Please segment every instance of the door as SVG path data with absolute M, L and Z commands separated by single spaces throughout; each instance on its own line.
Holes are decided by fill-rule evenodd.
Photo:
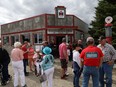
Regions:
M 56 48 L 55 52 L 56 54 L 55 55 L 58 59 L 59 55 L 59 46 L 62 42 L 62 38 L 66 37 L 64 36 L 56 36 Z
M 62 41 L 62 38 L 66 37 L 64 36 L 56 36 L 56 44 L 58 47 L 60 43 L 61 45 Z

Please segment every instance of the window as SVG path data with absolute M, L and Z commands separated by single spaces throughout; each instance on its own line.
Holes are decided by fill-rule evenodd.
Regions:
M 34 38 L 34 43 L 42 43 L 43 39 L 43 34 L 44 33 L 41 32 L 33 34 Z
M 15 41 L 19 41 L 19 35 L 16 35 L 15 37 Z
M 22 34 L 21 37 L 21 43 L 23 43 L 25 41 L 29 41 L 30 43 L 30 34 L 24 33 L 26 34 Z
M 13 44 L 17 41 L 19 41 L 19 35 L 13 35 L 15 36 L 11 36 L 11 45 L 15 45 Z
M 15 41 L 15 37 L 13 36 L 11 36 L 11 45 L 14 45 Z
M 5 36 L 4 38 L 3 36 L 3 44 L 5 44 L 9 43 L 9 36 Z

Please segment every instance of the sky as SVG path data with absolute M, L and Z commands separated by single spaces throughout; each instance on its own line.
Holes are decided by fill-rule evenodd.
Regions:
M 52 14 L 56 13 L 55 12 L 54 8 L 58 6 L 65 6 L 66 8 L 66 13 L 68 14 L 72 14 L 78 17 L 88 24 L 92 23 L 91 22 L 92 19 L 93 21 L 95 14 L 95 7 L 97 6 L 98 2 L 98 0 L 0 0 L 0 25 L 11 22 L 19 20 L 26 18 L 32 17 L 38 15 L 46 13 Z

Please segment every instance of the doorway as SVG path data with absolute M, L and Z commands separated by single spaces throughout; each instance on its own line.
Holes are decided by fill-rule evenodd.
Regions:
M 64 36 L 56 36 L 56 45 L 59 46 L 62 42 L 62 38 L 66 37 Z
M 59 55 L 59 46 L 62 42 L 62 38 L 66 37 L 64 36 L 56 36 L 56 48 L 55 52 L 56 54 L 55 55 L 58 59 Z

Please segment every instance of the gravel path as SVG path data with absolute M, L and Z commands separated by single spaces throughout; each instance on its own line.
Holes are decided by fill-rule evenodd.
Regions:
M 60 77 L 60 64 L 59 59 L 56 59 L 55 62 L 55 69 L 54 82 L 54 86 L 52 87 L 73 87 L 73 82 L 72 84 L 73 80 L 73 74 L 71 66 L 71 63 L 69 62 L 68 72 L 69 74 L 69 78 L 68 76 L 67 80 L 61 80 Z M 29 72 L 29 76 L 26 76 L 26 83 L 28 87 L 41 87 L 41 85 L 39 81 L 39 77 L 36 77 L 33 72 Z M 113 86 L 111 87 L 116 87 L 116 69 L 114 69 L 113 72 Z M 13 87 L 13 79 L 5 86 L 3 87 Z M 9 66 L 9 71 L 13 78 L 13 72 L 11 64 Z M 80 81 L 80 86 L 82 86 L 82 75 Z M 89 87 L 93 87 L 90 85 L 92 84 L 90 80 L 89 85 Z M 115 75 L 114 73 L 115 71 Z M 2 87 L 1 85 L 0 87 Z

